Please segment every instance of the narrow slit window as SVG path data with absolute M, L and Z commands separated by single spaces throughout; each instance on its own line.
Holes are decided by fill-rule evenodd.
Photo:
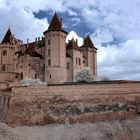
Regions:
M 49 58 L 48 60 L 48 66 L 52 65 L 51 64 L 51 60 Z
M 48 56 L 50 56 L 50 49 L 48 49 Z

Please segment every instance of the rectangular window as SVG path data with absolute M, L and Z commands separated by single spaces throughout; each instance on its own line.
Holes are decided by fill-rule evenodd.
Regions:
M 5 71 L 5 65 L 2 65 L 2 71 Z
M 51 64 L 51 62 L 49 58 L 48 60 L 48 66 L 52 65 Z
M 79 57 L 79 65 L 81 65 L 81 59 Z
M 50 49 L 48 49 L 48 56 L 50 56 Z
M 85 60 L 83 60 L 83 63 L 85 63 Z
M 18 72 L 15 76 L 15 78 L 16 80 L 19 76 Z
M 35 79 L 37 79 L 37 74 L 35 74 Z
M 51 44 L 49 39 L 48 41 L 48 45 L 50 45 Z
M 43 70 L 45 70 L 45 64 L 43 64 Z
M 3 50 L 3 56 L 7 55 L 7 51 L 5 50 Z

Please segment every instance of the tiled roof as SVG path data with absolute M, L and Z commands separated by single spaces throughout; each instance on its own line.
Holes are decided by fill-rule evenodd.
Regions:
M 31 51 L 35 50 L 36 44 L 36 42 L 32 42 L 28 44 L 28 49 Z
M 84 39 L 82 47 L 88 47 L 98 49 L 96 48 L 95 47 L 89 35 L 87 35 Z
M 81 50 L 78 46 L 77 42 L 73 39 L 69 41 L 67 45 L 67 49 L 75 49 L 81 51 Z
M 56 12 L 55 13 L 48 28 L 49 29 L 45 31 L 44 34 L 47 32 L 52 31 L 61 31 L 66 33 L 66 34 L 68 33 L 64 31 L 62 26 L 62 22 L 58 16 Z
M 29 57 L 40 57 L 40 59 L 42 59 L 42 55 L 35 51 L 36 43 L 37 42 L 33 42 L 29 43 L 27 44 L 29 45 L 25 44 L 22 46 L 26 48 L 25 51 L 26 52 L 22 52 L 21 50 L 16 52 L 15 54 L 18 54 L 18 56 L 29 55 L 31 56 Z
M 57 14 L 58 13 L 55 13 L 50 24 L 48 28 L 48 30 L 62 30 L 62 23 Z
M 10 28 L 9 28 L 6 33 L 1 43 L 10 43 L 11 41 L 12 34 Z

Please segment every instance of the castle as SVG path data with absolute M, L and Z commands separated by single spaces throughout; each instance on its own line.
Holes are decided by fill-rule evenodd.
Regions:
M 34 79 L 38 78 L 42 81 L 45 81 L 49 83 L 53 83 L 70 82 L 75 81 L 76 72 L 85 67 L 89 67 L 93 73 L 94 79 L 96 79 L 97 73 L 97 63 L 96 56 L 97 51 L 88 34 L 84 39 L 82 47 L 78 47 L 77 40 L 75 41 L 74 39 L 70 40 L 66 44 L 66 38 L 68 33 L 63 29 L 62 24 L 62 20 L 59 19 L 57 13 L 55 13 L 47 30 L 43 32 L 44 36 L 40 38 L 36 38 L 34 42 L 29 43 L 29 40 L 25 45 L 21 41 L 15 38 L 12 34 L 10 28 L 8 30 L 0 44 L 0 82 L 4 82 L 9 81 L 7 82 L 19 81 L 25 77 L 29 77 Z

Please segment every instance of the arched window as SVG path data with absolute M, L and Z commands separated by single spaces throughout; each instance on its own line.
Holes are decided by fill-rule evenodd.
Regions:
M 35 79 L 37 79 L 37 74 L 35 74 Z

